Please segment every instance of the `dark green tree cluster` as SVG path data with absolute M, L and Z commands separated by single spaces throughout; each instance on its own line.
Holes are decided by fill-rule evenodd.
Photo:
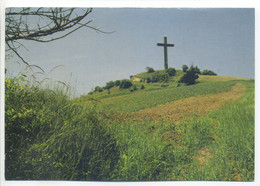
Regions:
M 176 69 L 174 68 L 168 68 L 166 71 L 167 74 L 171 77 L 176 75 Z
M 182 83 L 186 83 L 184 84 L 189 85 L 195 84 L 196 80 L 197 79 L 199 78 L 198 73 L 198 69 L 192 65 L 180 79 L 181 84 Z
M 131 81 L 127 79 L 123 79 L 123 81 L 122 79 L 119 87 L 121 89 L 125 89 L 129 88 L 133 85 Z
M 200 73 L 203 75 L 218 75 L 216 73 L 211 70 L 206 70 L 208 69 L 204 70 Z
M 190 68 L 188 66 L 184 64 L 182 67 L 183 72 L 188 72 L 186 71 Z
M 176 71 L 175 68 L 170 68 L 166 70 L 160 71 L 156 71 L 151 67 L 146 67 L 147 73 L 151 74 L 150 75 L 149 77 L 144 78 L 144 82 L 145 80 L 147 83 L 154 82 L 168 82 L 170 76 L 171 77 L 176 75 Z
M 197 67 L 199 66 L 195 66 L 194 68 L 193 64 L 189 69 L 187 65 L 183 65 L 182 68 L 184 73 L 185 71 L 185 74 L 181 77 L 180 82 L 189 85 L 195 84 L 196 80 L 197 79 L 199 78 L 198 74 L 205 75 L 217 75 L 216 73 L 210 70 L 204 70 L 201 72 L 199 68 Z
M 166 82 L 169 80 L 169 76 L 168 73 L 164 72 L 161 72 L 157 71 L 153 73 L 151 81 L 154 82 Z

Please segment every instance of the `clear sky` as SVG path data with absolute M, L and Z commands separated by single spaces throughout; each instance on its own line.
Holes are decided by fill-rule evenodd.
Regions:
M 42 67 L 45 71 L 47 76 L 55 80 L 69 82 L 75 90 L 77 95 L 86 94 L 97 85 L 104 86 L 106 82 L 113 80 L 124 79 L 130 76 L 144 71 L 147 66 L 153 67 L 156 71 L 164 68 L 163 48 L 156 45 L 159 42 L 163 42 L 163 37 L 167 35 L 168 43 L 172 43 L 176 46 L 168 48 L 168 59 L 169 67 L 173 67 L 180 70 L 183 64 L 198 66 L 201 70 L 208 69 L 213 70 L 219 75 L 254 78 L 255 52 L 254 44 L 255 46 L 254 9 L 219 9 L 215 8 L 203 9 L 191 8 L 193 9 L 155 8 L 94 8 L 92 13 L 86 19 L 93 19 L 92 26 L 95 26 L 105 31 L 115 31 L 110 34 L 97 33 L 97 32 L 84 27 L 66 38 L 49 43 L 39 43 L 31 41 L 22 43 L 29 49 L 21 51 L 21 55 L 31 63 Z M 8 70 L 8 74 L 14 74 L 23 67 L 13 62 L 17 59 L 14 57 L 7 61 L 6 66 Z M 48 72 L 57 65 L 63 65 L 49 73 Z

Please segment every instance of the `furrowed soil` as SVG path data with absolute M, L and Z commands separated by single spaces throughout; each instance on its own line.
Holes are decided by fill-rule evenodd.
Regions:
M 237 83 L 230 91 L 226 92 L 219 93 L 200 96 L 194 96 L 187 98 L 168 103 L 168 104 L 156 106 L 156 107 L 144 109 L 137 112 L 124 114 L 120 115 L 126 120 L 137 121 L 150 120 L 150 119 L 158 121 L 165 119 L 176 123 L 185 119 L 189 119 L 189 117 L 195 116 L 201 116 L 206 115 L 209 111 L 218 109 L 228 103 L 232 102 L 236 100 L 242 96 L 246 89 L 244 85 Z

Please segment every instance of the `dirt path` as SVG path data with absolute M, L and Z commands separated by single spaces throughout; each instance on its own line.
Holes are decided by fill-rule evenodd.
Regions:
M 123 114 L 123 117 L 128 120 L 141 121 L 145 119 L 152 119 L 158 121 L 165 118 L 173 122 L 177 122 L 189 117 L 195 115 L 199 116 L 207 114 L 209 111 L 218 109 L 228 103 L 236 100 L 241 97 L 246 89 L 244 85 L 238 83 L 229 91 L 216 94 L 205 95 L 201 96 L 195 96 L 179 100 L 163 105 L 158 106 L 151 108 L 146 109 L 133 113 Z

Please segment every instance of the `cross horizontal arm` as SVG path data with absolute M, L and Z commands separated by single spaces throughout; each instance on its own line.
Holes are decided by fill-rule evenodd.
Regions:
M 157 43 L 157 46 L 161 46 L 174 47 L 174 44 L 166 44 L 166 45 L 163 43 Z

